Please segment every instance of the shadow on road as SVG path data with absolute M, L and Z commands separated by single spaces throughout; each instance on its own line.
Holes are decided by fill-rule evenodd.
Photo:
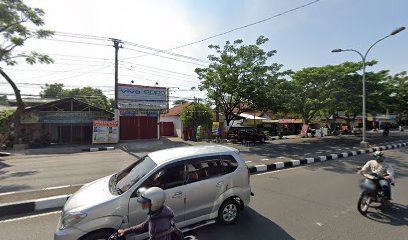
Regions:
M 341 136 L 333 137 L 333 136 L 321 138 L 310 138 L 293 140 L 281 140 L 278 142 L 273 142 L 264 144 L 258 143 L 249 143 L 246 149 L 241 149 L 241 153 L 256 154 L 266 158 L 275 158 L 281 156 L 296 159 L 303 159 L 307 157 L 314 157 L 329 154 L 337 154 L 354 149 L 355 151 L 359 148 L 361 137 L 357 136 L 345 135 L 347 136 Z M 367 137 L 369 143 L 376 146 L 385 145 L 390 143 L 407 142 L 407 134 L 399 134 L 394 136 L 384 137 L 378 134 L 369 134 Z M 234 147 L 235 146 L 239 147 L 239 144 L 230 144 Z
M 13 185 L 5 186 L 0 186 L 0 193 L 4 193 L 20 191 L 25 190 L 31 189 L 31 187 L 24 185 L 19 185 L 11 184 Z M 0 203 L 2 198 L 0 195 Z
M 357 157 L 342 159 L 330 160 L 323 163 L 325 164 L 316 164 L 308 166 L 306 169 L 313 171 L 318 169 L 322 169 L 338 173 L 345 173 L 352 174 L 357 172 L 357 168 L 362 166 L 369 160 L 373 160 L 372 154 L 368 154 L 364 155 L 360 155 Z M 396 182 L 398 182 L 398 178 L 404 177 L 408 177 L 408 162 L 402 161 L 384 151 L 385 155 L 385 161 L 390 164 L 391 164 L 395 172 Z M 408 154 L 408 148 L 399 148 L 392 151 L 397 151 L 403 153 Z
M 380 223 L 387 224 L 395 226 L 408 226 L 408 207 L 397 203 L 393 203 L 390 208 L 388 208 L 381 210 L 369 212 L 366 215 L 367 218 L 375 221 Z
M 295 239 L 288 234 L 285 230 L 278 225 L 262 215 L 251 208 L 247 207 L 242 214 L 241 217 L 236 224 L 230 225 L 225 225 L 215 224 L 204 227 L 197 230 L 193 233 L 197 238 L 201 240 L 210 239 L 220 239 L 221 235 L 223 240 L 246 240 L 251 239 L 264 240 L 291 240 Z

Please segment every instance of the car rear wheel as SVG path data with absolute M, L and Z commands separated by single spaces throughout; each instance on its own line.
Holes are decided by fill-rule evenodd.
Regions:
M 231 224 L 235 223 L 238 219 L 240 215 L 240 207 L 238 203 L 235 200 L 231 199 L 227 199 L 221 206 L 218 213 L 218 221 L 222 224 Z
M 261 143 L 265 143 L 265 138 L 261 138 L 260 141 Z

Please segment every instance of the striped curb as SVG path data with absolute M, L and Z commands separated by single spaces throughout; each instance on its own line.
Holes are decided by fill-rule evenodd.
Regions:
M 82 150 L 85 151 L 94 152 L 97 151 L 102 151 L 113 150 L 116 148 L 114 147 L 101 147 L 97 148 L 87 148 Z
M 312 158 L 307 158 L 299 160 L 291 160 L 283 162 L 278 162 L 270 164 L 264 164 L 256 165 L 252 167 L 249 167 L 249 172 L 252 174 L 273 171 L 282 169 L 295 167 L 297 166 L 311 164 L 317 162 L 324 162 L 324 161 L 350 157 L 358 155 L 371 153 L 375 151 L 393 149 L 408 146 L 408 142 L 404 143 L 390 144 L 382 146 L 374 147 L 367 149 L 362 149 L 350 151 L 345 152 L 337 154 L 331 154 L 323 156 L 319 156 Z
M 25 214 L 52 209 L 62 208 L 70 195 L 61 195 L 59 196 L 51 197 L 19 202 L 9 203 L 0 205 L 0 216 L 1 218 L 14 215 L 21 214 Z

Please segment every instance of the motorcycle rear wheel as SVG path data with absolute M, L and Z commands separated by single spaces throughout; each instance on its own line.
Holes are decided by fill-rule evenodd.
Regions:
M 364 215 L 366 214 L 369 208 L 370 202 L 371 202 L 371 198 L 368 193 L 362 193 L 359 198 L 357 206 L 359 212 Z

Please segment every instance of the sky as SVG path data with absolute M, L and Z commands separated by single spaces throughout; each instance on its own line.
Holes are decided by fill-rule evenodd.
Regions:
M 357 50 L 363 53 L 376 41 L 402 26 L 408 27 L 408 1 L 400 0 L 385 1 L 380 0 L 279 0 L 143 0 L 24 0 L 28 6 L 42 8 L 45 12 L 43 28 L 57 31 L 51 40 L 30 39 L 18 51 L 35 51 L 48 54 L 54 59 L 55 64 L 30 66 L 22 62 L 16 66 L 1 66 L 17 84 L 24 95 L 38 95 L 43 84 L 62 83 L 68 88 L 91 86 L 101 88 L 108 97 L 114 97 L 114 47 L 109 38 L 115 38 L 124 41 L 119 51 L 119 83 L 153 86 L 170 87 L 172 101 L 179 99 L 205 98 L 206 94 L 197 90 L 199 82 L 194 68 L 208 66 L 207 55 L 215 53 L 207 47 L 211 44 L 223 46 L 226 41 L 241 39 L 247 44 L 254 44 L 257 37 L 263 35 L 270 40 L 262 47 L 267 51 L 276 49 L 277 53 L 268 62 L 283 64 L 283 69 L 299 70 L 306 67 L 315 67 L 351 61 L 361 61 L 360 57 L 354 52 L 331 53 L 332 49 L 340 48 Z M 368 55 L 368 60 L 377 59 L 378 64 L 366 70 L 375 71 L 387 69 L 393 74 L 408 70 L 408 29 L 377 44 Z M 271 17 L 277 16 L 269 20 L 165 53 L 156 51 L 170 49 L 200 40 Z M 5 80 L 0 78 L 0 94 L 13 93 Z M 275 15 L 312 2 L 316 3 L 279 16 Z

